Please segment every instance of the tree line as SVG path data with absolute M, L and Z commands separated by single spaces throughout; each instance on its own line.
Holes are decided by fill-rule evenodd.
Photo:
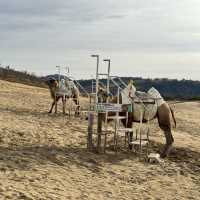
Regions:
M 161 94 L 165 99 L 172 100 L 176 99 L 177 100 L 200 100 L 200 81 L 187 80 L 183 79 L 182 80 L 163 78 L 150 79 L 146 79 L 139 77 L 121 77 L 121 78 L 126 84 L 131 78 L 134 82 L 134 84 L 139 91 L 148 91 L 151 87 L 155 87 Z M 47 86 L 45 82 L 47 79 L 52 78 L 58 79 L 58 75 L 56 74 L 43 77 L 36 76 L 36 75 L 32 73 L 28 73 L 27 71 L 18 71 L 7 66 L 8 67 L 0 67 L 0 79 L 13 82 L 21 83 L 34 86 L 43 87 L 47 87 Z M 94 84 L 95 80 L 89 79 L 88 79 L 86 80 L 78 80 L 79 83 L 83 86 L 86 91 L 91 92 L 92 92 L 92 81 Z M 112 94 L 116 94 L 117 90 L 113 83 L 111 82 L 110 86 Z M 105 85 L 106 85 L 107 80 L 106 79 L 102 79 L 99 81 Z M 117 78 L 115 80 L 119 85 L 120 83 Z M 95 91 L 95 85 L 93 85 L 93 91 Z
M 127 84 L 130 79 L 134 81 L 134 84 L 137 90 L 146 92 L 152 87 L 156 88 L 161 94 L 165 99 L 172 100 L 200 100 L 200 81 L 187 80 L 183 79 L 182 80 L 172 79 L 162 78 L 150 79 L 146 79 L 138 77 L 121 77 L 122 80 Z M 79 81 L 90 93 L 92 90 L 92 80 L 81 80 Z M 117 90 L 113 83 L 111 81 L 111 92 L 116 95 Z M 106 85 L 107 80 L 102 78 L 101 82 Z M 115 79 L 116 82 L 123 87 L 123 85 L 117 80 L 119 79 Z

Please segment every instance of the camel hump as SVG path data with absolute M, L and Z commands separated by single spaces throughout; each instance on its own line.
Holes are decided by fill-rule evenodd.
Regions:
M 166 102 L 164 100 L 163 98 L 159 92 L 158 90 L 153 87 L 152 87 L 148 90 L 147 95 L 148 93 L 151 97 L 155 99 L 155 101 L 159 107 L 161 105 Z

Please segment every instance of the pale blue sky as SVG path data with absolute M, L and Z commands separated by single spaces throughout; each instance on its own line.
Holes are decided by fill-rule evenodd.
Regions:
M 39 75 L 51 74 L 56 72 L 55 65 L 65 66 L 69 66 L 72 74 L 78 78 L 88 78 L 95 75 L 95 60 L 90 57 L 91 54 L 96 53 L 101 55 L 101 59 L 106 58 L 111 58 L 111 70 L 113 74 L 123 76 L 137 76 L 153 78 L 158 77 L 195 79 L 200 80 L 200 0 L 87 0 L 76 0 L 70 1 L 56 0 L 9 0 L 11 1 L 0 0 L 0 63 L 3 65 L 10 65 L 16 69 L 34 72 Z M 101 62 L 100 66 L 102 70 L 107 67 Z

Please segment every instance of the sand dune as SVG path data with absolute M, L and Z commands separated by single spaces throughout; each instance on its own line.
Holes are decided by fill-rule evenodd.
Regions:
M 69 120 L 68 116 L 64 116 L 60 113 L 56 115 L 47 113 L 51 100 L 48 90 L 4 81 L 0 81 L 0 194 L 0 199 L 19 199 L 34 200 L 89 199 L 93 200 L 108 199 L 153 199 L 170 199 L 200 199 L 200 102 L 195 102 L 183 103 L 174 105 L 178 125 L 174 132 L 175 143 L 174 148 L 170 156 L 159 164 L 151 164 L 140 161 L 136 155 L 130 152 L 123 151 L 119 151 L 117 157 L 113 152 L 107 154 L 101 155 L 91 153 L 86 150 L 87 121 L 77 118 Z M 152 123 L 151 142 L 150 148 L 152 152 L 158 152 L 163 146 L 164 142 L 164 138 L 155 121 Z

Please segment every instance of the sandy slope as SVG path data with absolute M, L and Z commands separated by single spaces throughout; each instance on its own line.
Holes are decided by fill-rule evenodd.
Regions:
M 121 150 L 116 157 L 112 152 L 105 155 L 98 155 L 90 153 L 86 150 L 86 139 L 87 121 L 82 120 L 77 118 L 70 121 L 67 116 L 61 114 L 55 115 L 46 114 L 51 102 L 48 91 L 49 90 L 1 81 L 0 82 L 0 194 L 0 199 L 78 199 L 169 199 L 200 199 L 200 103 L 193 102 L 175 105 L 176 114 L 178 126 L 174 133 L 175 141 L 175 147 L 170 157 L 159 164 L 148 164 L 143 162 L 139 162 L 137 157 L 132 153 L 127 153 Z M 164 141 L 162 133 L 158 128 L 156 121 L 152 124 L 151 143 L 151 151 L 155 152 L 162 148 Z

